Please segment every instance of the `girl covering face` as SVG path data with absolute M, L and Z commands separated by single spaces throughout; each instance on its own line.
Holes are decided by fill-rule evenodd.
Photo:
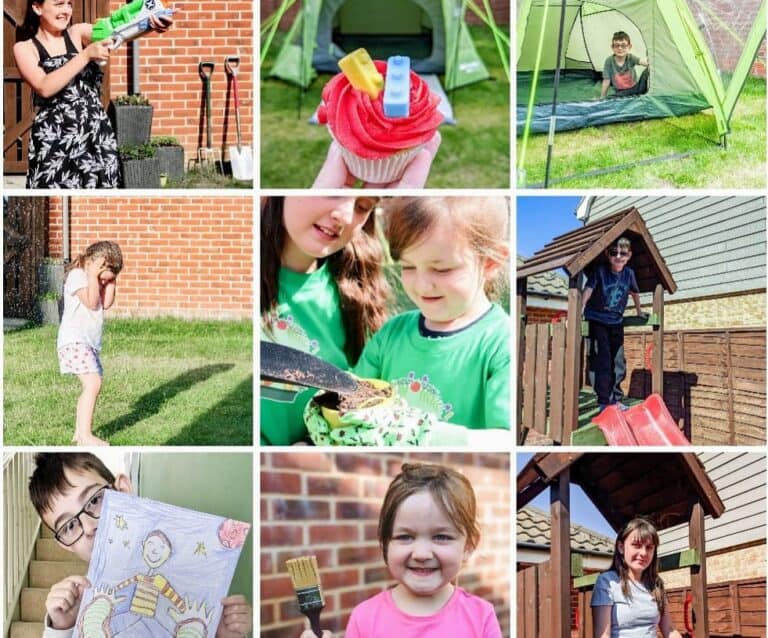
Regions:
M 376 197 L 288 197 L 266 199 L 263 204 L 261 218 L 261 338 L 309 353 L 345 370 L 356 362 L 365 342 L 384 322 L 388 287 L 382 269 L 383 249 L 376 235 L 376 219 L 373 211 L 378 202 Z M 304 407 L 315 391 L 311 389 L 301 392 L 284 392 L 273 384 L 261 392 L 261 444 L 284 445 L 300 442 L 308 436 L 303 417 Z
M 591 601 L 595 638 L 655 638 L 659 629 L 665 638 L 683 638 L 674 628 L 666 604 L 666 596 L 662 579 L 658 575 L 657 553 L 659 542 L 658 533 L 653 523 L 641 516 L 629 521 L 619 533 L 616 540 L 612 569 L 599 575 Z
M 97 399 L 101 389 L 103 370 L 100 358 L 104 317 L 104 311 L 110 308 L 114 302 L 116 293 L 116 280 L 123 267 L 122 253 L 118 244 L 108 241 L 101 241 L 91 245 L 68 266 L 64 287 L 64 308 L 57 338 L 57 350 L 61 374 L 75 374 L 81 382 L 82 390 L 77 402 L 75 431 L 72 442 L 81 445 L 106 445 L 107 443 L 92 433 L 93 416 Z

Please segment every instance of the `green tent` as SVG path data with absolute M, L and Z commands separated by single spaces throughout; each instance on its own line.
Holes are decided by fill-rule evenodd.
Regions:
M 765 0 L 761 4 L 750 33 L 744 43 L 740 60 L 726 89 L 709 48 L 685 0 L 520 0 L 517 27 L 517 117 L 519 134 L 528 126 L 533 133 L 549 130 L 554 101 L 556 112 L 555 130 L 565 130 L 608 123 L 680 115 L 712 108 L 720 137 L 729 133 L 729 122 L 737 100 L 766 31 Z M 650 60 L 649 92 L 640 96 L 598 99 L 604 61 L 610 53 L 612 33 L 624 30 L 631 38 L 633 55 Z
M 317 71 L 338 72 L 337 60 L 360 46 L 366 47 L 374 58 L 380 59 L 399 54 L 410 56 L 413 70 L 419 73 L 444 73 L 444 87 L 448 90 L 489 78 L 489 73 L 477 53 L 464 19 L 465 3 L 460 0 L 303 0 L 300 9 L 272 68 L 271 75 L 307 88 Z

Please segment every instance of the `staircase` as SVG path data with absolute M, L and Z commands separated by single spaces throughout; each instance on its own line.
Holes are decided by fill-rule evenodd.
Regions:
M 43 622 L 45 614 L 45 601 L 51 586 L 68 576 L 75 574 L 85 575 L 87 571 L 87 564 L 72 553 L 61 548 L 56 542 L 51 531 L 41 525 L 41 533 L 35 543 L 35 549 L 28 570 L 28 585 L 22 589 L 20 600 L 20 619 L 11 622 L 8 638 L 40 638 L 43 631 Z

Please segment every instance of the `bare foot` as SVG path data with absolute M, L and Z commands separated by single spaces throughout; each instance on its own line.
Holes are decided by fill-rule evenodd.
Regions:
M 92 434 L 85 435 L 76 435 L 73 440 L 76 445 L 83 446 L 109 446 L 108 442 Z

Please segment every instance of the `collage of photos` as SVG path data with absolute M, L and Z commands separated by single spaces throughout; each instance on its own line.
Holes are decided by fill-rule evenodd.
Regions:
M 4 0 L 3 301 L 2 456 L 3 638 L 765 638 L 768 625 L 768 440 L 766 436 L 768 269 L 768 147 L 766 143 L 766 0 L 224 0 L 208 5 L 187 0 Z

